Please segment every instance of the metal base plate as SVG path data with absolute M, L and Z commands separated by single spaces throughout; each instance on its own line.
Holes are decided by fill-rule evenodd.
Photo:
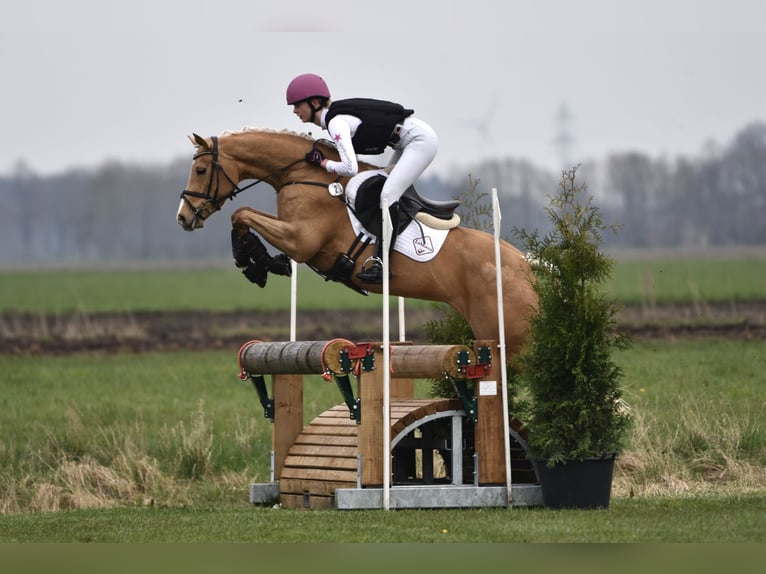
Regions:
M 400 486 L 389 488 L 389 507 L 393 509 L 418 508 L 457 508 L 508 507 L 506 486 L 488 486 L 484 487 L 464 486 Z M 336 508 L 341 509 L 383 509 L 383 488 L 365 488 L 363 489 L 336 489 Z M 512 485 L 512 507 L 543 506 L 542 491 L 540 485 Z
M 506 486 L 420 486 L 394 486 L 389 489 L 389 509 L 508 507 Z M 340 488 L 335 491 L 335 507 L 340 510 L 365 509 L 383 509 L 383 488 Z M 512 485 L 512 507 L 522 507 L 543 506 L 541 485 L 531 484 Z M 277 504 L 279 500 L 279 482 L 272 483 L 252 483 L 250 491 L 250 500 L 252 504 L 266 505 Z

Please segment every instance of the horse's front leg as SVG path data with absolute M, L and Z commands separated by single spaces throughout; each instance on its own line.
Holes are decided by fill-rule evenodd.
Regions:
M 276 216 L 248 207 L 241 207 L 232 214 L 232 225 L 235 232 L 243 236 L 251 229 L 258 233 L 270 244 L 289 257 L 297 262 L 302 263 L 312 258 L 319 249 L 321 245 L 311 237 L 310 228 L 305 223 L 301 224 L 280 220 Z

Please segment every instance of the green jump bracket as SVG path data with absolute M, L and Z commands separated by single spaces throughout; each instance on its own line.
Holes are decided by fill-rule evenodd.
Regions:
M 476 398 L 472 396 L 468 388 L 466 379 L 453 379 L 452 377 L 448 377 L 451 381 L 457 393 L 467 417 L 473 421 L 474 423 L 478 421 L 478 407 Z
M 353 346 L 344 347 L 340 352 L 339 360 L 341 373 L 333 373 L 337 385 L 349 409 L 349 418 L 355 421 L 357 425 L 361 423 L 361 400 L 354 398 L 353 391 L 350 379 L 348 374 L 360 369 L 366 372 L 374 370 L 375 359 L 374 356 L 374 350 L 371 344 L 366 343 Z M 353 362 L 356 361 L 356 370 Z
M 461 373 L 465 375 L 463 379 L 454 379 L 449 377 L 460 399 L 467 416 L 475 423 L 478 421 L 478 403 L 474 393 L 468 387 L 468 380 L 472 381 L 484 377 L 491 367 L 491 351 L 489 347 L 483 346 L 478 348 L 477 353 L 477 365 L 470 364 L 469 354 L 464 351 L 458 352 L 457 364 Z
M 349 409 L 350 419 L 354 420 L 358 426 L 361 422 L 361 404 L 360 399 L 354 399 L 351 383 L 348 375 L 342 374 L 334 374 L 335 381 Z
M 477 364 L 487 370 L 491 367 L 491 362 L 492 356 L 490 347 L 486 346 L 482 346 L 477 349 Z
M 250 375 L 250 378 L 257 393 L 261 404 L 264 409 L 264 417 L 269 419 L 274 423 L 274 400 L 269 398 L 264 377 L 261 375 Z

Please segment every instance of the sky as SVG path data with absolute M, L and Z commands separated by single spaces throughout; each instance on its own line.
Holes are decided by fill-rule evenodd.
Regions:
M 4 5 L 0 31 L 0 175 L 11 175 L 21 163 L 39 175 L 57 174 L 73 168 L 93 168 L 110 161 L 159 165 L 193 155 L 188 134 L 210 135 L 247 126 L 310 132 L 317 137 L 327 136 L 318 127 L 300 122 L 285 101 L 285 87 L 297 73 L 319 73 L 329 84 L 333 98 L 372 97 L 400 102 L 437 129 L 440 151 L 426 174 L 450 174 L 486 157 L 526 159 L 545 169 L 605 158 L 610 153 L 636 151 L 659 157 L 696 156 L 712 141 L 724 146 L 748 123 L 766 120 L 766 32 L 766 1 L 753 0 L 473 0 L 469 2 L 325 0 L 276 3 L 269 0 L 134 0 L 118 3 L 107 0 L 31 0 Z M 570 146 L 558 145 L 564 135 Z

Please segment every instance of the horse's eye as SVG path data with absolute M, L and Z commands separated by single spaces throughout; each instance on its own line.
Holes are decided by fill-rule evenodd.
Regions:
M 204 167 L 197 167 L 196 170 L 197 175 L 204 175 L 206 171 L 206 168 Z

